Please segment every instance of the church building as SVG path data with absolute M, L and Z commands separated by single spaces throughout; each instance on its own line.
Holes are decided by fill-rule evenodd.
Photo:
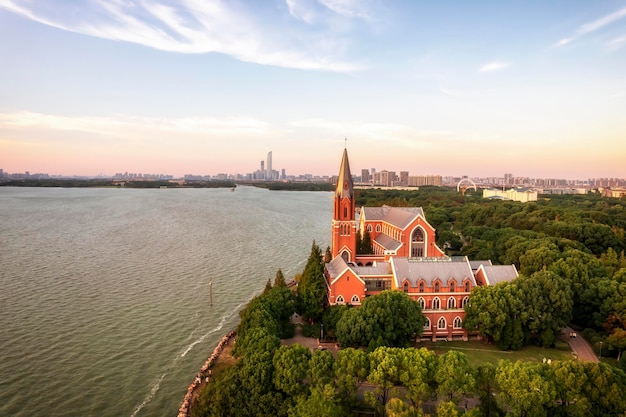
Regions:
M 420 303 L 426 322 L 422 338 L 434 340 L 467 340 L 468 334 L 462 326 L 465 306 L 468 301 L 471 290 L 478 285 L 489 285 L 517 278 L 517 271 L 514 265 L 492 265 L 490 261 L 470 261 L 464 256 L 448 256 L 436 244 L 435 229 L 428 223 L 422 207 L 362 207 L 356 211 L 354 188 L 348 157 L 347 149 L 344 149 L 334 199 L 334 210 L 332 224 L 332 260 L 324 266 L 329 305 L 346 304 L 358 306 L 365 298 L 389 289 L 403 291 Z M 357 236 L 361 239 L 368 233 L 371 238 L 372 254 L 357 254 Z

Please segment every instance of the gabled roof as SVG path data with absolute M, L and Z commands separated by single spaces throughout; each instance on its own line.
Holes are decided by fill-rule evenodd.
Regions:
M 355 276 L 363 283 L 364 283 L 363 279 L 359 275 L 341 256 L 336 256 L 333 260 L 325 265 L 325 267 L 328 272 L 330 279 L 330 284 L 334 283 L 340 277 L 348 270 L 352 271 Z
M 401 242 L 394 239 L 389 236 L 384 234 L 381 234 L 375 238 L 374 241 L 375 242 L 384 248 L 384 250 L 390 250 L 394 251 L 398 249 L 402 244 Z
M 482 265 L 478 268 L 483 271 L 487 285 L 496 285 L 501 282 L 506 282 L 514 280 L 518 277 L 518 273 L 515 265 Z
M 482 265 L 491 266 L 492 264 L 491 260 L 470 260 L 469 262 L 472 269 L 474 271 L 478 270 L 478 268 Z
M 403 281 L 407 279 L 411 286 L 417 286 L 418 281 L 422 279 L 425 281 L 427 286 L 431 286 L 437 277 L 444 284 L 452 278 L 458 285 L 462 285 L 465 279 L 469 279 L 474 287 L 476 283 L 469 261 L 465 257 L 461 259 L 457 258 L 442 257 L 426 258 L 415 258 L 395 257 L 390 260 L 393 269 L 397 287 L 400 288 Z
M 345 261 L 341 256 L 337 256 L 330 262 L 325 264 L 325 267 L 328 272 L 331 279 L 334 279 L 342 274 L 345 270 L 349 268 L 348 264 Z
M 378 221 L 385 222 L 400 229 L 404 229 L 419 216 L 425 219 L 424 213 L 422 207 L 391 207 L 385 205 L 381 207 L 363 207 L 361 213 L 364 217 L 366 221 Z
M 354 194 L 353 179 L 350 170 L 347 149 L 344 148 L 343 155 L 339 171 L 338 180 L 336 190 L 336 197 L 343 199 L 344 198 L 353 198 Z

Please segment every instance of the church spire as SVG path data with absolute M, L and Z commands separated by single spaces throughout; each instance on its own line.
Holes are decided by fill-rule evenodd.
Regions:
M 348 159 L 347 148 L 344 148 L 344 151 L 339 172 L 337 185 L 336 190 L 336 197 L 341 199 L 346 198 L 353 199 L 354 195 L 353 182 Z

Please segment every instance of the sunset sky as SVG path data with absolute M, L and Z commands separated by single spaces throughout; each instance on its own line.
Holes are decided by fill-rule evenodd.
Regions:
M 364 168 L 410 171 L 411 175 L 502 176 L 506 172 L 527 177 L 581 179 L 604 177 L 626 178 L 626 0 L 484 1 L 272 0 L 253 1 L 175 0 L 0 0 L 0 167 L 6 172 L 93 175 L 126 172 L 185 174 L 249 173 L 257 169 L 269 150 L 273 152 L 273 168 L 292 174 L 332 175 L 337 172 L 346 136 L 353 174 Z

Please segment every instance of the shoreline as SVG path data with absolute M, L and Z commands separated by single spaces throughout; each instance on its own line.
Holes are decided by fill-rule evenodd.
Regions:
M 193 398 L 196 391 L 201 384 L 203 380 L 208 381 L 212 374 L 211 368 L 218 359 L 224 348 L 236 334 L 236 331 L 232 330 L 223 337 L 215 348 L 212 354 L 201 368 L 199 373 L 196 376 L 188 388 L 185 396 L 178 413 L 178 417 L 189 417 Z

